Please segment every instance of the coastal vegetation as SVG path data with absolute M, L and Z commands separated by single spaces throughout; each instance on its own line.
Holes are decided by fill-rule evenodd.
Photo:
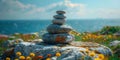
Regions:
M 107 59 L 112 60 L 119 60 L 120 58 L 120 57 L 119 53 L 115 53 L 117 52 L 115 51 L 120 49 L 120 44 L 119 44 L 115 46 L 110 46 L 110 43 L 113 41 L 120 41 L 120 34 L 119 36 L 120 32 L 119 34 L 120 30 L 120 26 L 107 26 L 103 27 L 100 31 L 92 32 L 85 32 L 81 33 L 74 31 L 72 31 L 69 33 L 74 35 L 76 39 L 75 41 L 91 42 L 93 42 L 101 44 L 106 46 L 112 49 L 113 53 L 113 56 L 109 57 L 106 57 L 102 54 L 98 54 L 98 56 L 94 59 L 97 60 L 109 60 Z M 4 52 L 4 51 L 8 49 L 8 47 L 6 47 L 2 46 L 5 41 L 8 40 L 16 40 L 16 42 L 13 44 L 17 44 L 19 41 L 19 40 L 17 41 L 17 39 L 22 39 L 24 41 L 31 42 L 33 40 L 37 39 L 41 39 L 41 37 L 39 33 L 29 34 L 25 34 L 15 33 L 17 34 L 13 34 L 10 36 L 1 35 L 0 40 L 0 54 L 1 56 Z M 37 59 L 41 59 L 39 60 L 43 59 L 44 56 L 38 56 L 36 57 L 34 53 L 31 52 L 29 56 L 22 56 L 22 53 L 21 52 L 17 52 L 16 54 L 18 57 L 14 60 L 19 60 L 17 59 L 24 60 L 29 60 L 34 59 L 32 60 Z M 86 48 L 86 52 L 90 52 L 87 54 L 91 56 L 91 57 L 95 56 L 95 52 L 91 51 L 91 52 L 87 49 Z M 58 57 L 62 55 L 61 54 L 60 52 L 56 52 L 56 55 L 54 56 Z M 50 60 L 51 54 L 47 54 L 47 59 L 45 60 Z M 7 57 L 6 60 L 10 60 L 10 57 Z
M 100 31 L 92 32 L 88 32 L 80 33 L 75 31 L 69 32 L 74 35 L 75 35 L 76 39 L 76 41 L 80 41 L 89 42 L 93 42 L 101 44 L 106 46 L 112 49 L 114 54 L 112 55 L 114 56 L 109 57 L 109 60 L 119 60 L 120 58 L 120 52 L 119 54 L 120 50 L 118 53 L 115 53 L 115 51 L 120 49 L 120 42 L 117 46 L 117 43 L 116 46 L 110 46 L 110 44 L 111 42 L 116 40 L 119 41 L 120 41 L 120 34 L 119 36 L 120 32 L 120 26 L 107 26 L 103 27 Z

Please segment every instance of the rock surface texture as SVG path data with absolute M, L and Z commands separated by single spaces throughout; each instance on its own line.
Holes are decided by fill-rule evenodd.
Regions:
M 70 44 L 62 44 L 50 45 L 43 43 L 42 42 L 38 44 L 34 43 L 23 42 L 19 44 L 15 47 L 15 53 L 17 52 L 21 52 L 24 56 L 28 56 L 31 52 L 36 54 L 36 56 L 41 56 L 45 57 L 42 59 L 46 59 L 47 58 L 47 54 L 51 54 L 52 56 L 51 55 L 51 60 L 84 60 L 81 58 L 89 55 L 89 54 L 87 50 L 89 50 L 89 52 L 91 51 L 95 51 L 96 57 L 98 53 L 99 54 L 103 54 L 105 56 L 111 56 L 112 54 L 111 50 L 108 48 L 102 45 L 96 43 L 88 42 L 73 42 Z M 58 51 L 59 53 L 60 51 L 61 55 L 60 57 L 56 57 L 55 55 Z M 91 59 L 94 59 L 94 57 L 91 57 Z

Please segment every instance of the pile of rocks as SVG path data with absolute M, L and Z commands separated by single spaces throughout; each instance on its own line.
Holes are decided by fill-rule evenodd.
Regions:
M 73 28 L 69 26 L 64 24 L 65 23 L 65 19 L 66 17 L 62 14 L 66 14 L 65 13 L 64 11 L 57 11 L 56 13 L 58 14 L 52 17 L 56 18 L 51 22 L 54 24 L 49 25 L 47 28 L 48 33 L 44 34 L 43 37 L 43 41 L 46 43 L 54 44 L 63 43 L 69 43 L 73 41 L 74 40 L 74 36 L 69 34 L 69 33 L 72 29 Z

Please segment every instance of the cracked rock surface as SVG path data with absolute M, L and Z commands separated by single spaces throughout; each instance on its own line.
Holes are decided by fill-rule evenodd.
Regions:
M 22 42 L 16 46 L 14 51 L 15 53 L 17 52 L 21 52 L 24 56 L 28 56 L 32 51 L 33 54 L 34 52 L 36 56 L 44 56 L 44 60 L 45 59 L 47 58 L 47 54 L 51 54 L 52 55 L 51 59 L 54 60 L 82 60 L 82 57 L 88 56 L 89 57 L 88 51 L 87 53 L 86 50 L 87 49 L 90 51 L 95 51 L 96 55 L 98 54 L 102 54 L 106 56 L 111 56 L 112 54 L 111 50 L 109 48 L 99 44 L 90 42 L 73 42 L 69 44 L 60 44 L 52 45 L 46 44 L 42 42 L 38 43 L 23 42 Z M 55 56 L 56 52 L 60 52 L 62 54 L 60 55 L 62 56 L 58 57 Z M 91 59 L 94 59 L 94 57 L 91 57 Z

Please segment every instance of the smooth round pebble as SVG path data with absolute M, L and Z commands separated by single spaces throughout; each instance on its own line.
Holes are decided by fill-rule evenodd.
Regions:
M 57 14 L 65 14 L 65 11 L 56 11 Z

